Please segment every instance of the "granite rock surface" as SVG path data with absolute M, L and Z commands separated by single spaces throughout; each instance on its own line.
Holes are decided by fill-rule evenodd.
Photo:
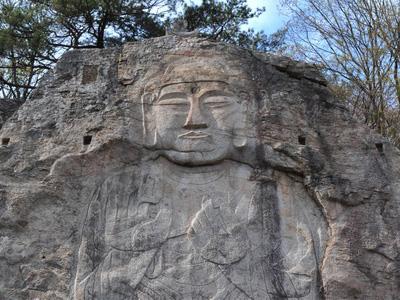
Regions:
M 386 140 L 352 118 L 346 108 L 330 94 L 325 80 L 313 66 L 270 54 L 255 53 L 239 48 L 194 37 L 167 36 L 110 49 L 75 50 L 65 54 L 28 101 L 23 104 L 1 128 L 0 165 L 0 299 L 105 299 L 398 299 L 400 290 L 400 152 Z

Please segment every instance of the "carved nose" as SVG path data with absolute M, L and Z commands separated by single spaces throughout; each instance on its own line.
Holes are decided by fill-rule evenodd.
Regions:
M 184 123 L 183 128 L 188 129 L 197 129 L 206 128 L 208 127 L 201 113 L 198 103 L 193 103 L 192 101 L 191 105 L 185 124 Z

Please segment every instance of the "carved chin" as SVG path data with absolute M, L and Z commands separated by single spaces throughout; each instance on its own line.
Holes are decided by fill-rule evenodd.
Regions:
M 210 165 L 218 163 L 224 160 L 228 156 L 226 152 L 220 153 L 214 150 L 214 151 L 203 152 L 199 151 L 194 152 L 187 152 L 172 150 L 165 150 L 161 152 L 167 159 L 177 164 L 184 165 L 196 166 L 205 165 Z

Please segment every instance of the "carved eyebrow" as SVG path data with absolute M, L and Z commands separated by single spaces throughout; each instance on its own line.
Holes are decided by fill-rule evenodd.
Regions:
M 167 92 L 159 97 L 157 101 L 168 100 L 168 99 L 179 98 L 187 98 L 187 95 L 183 92 Z

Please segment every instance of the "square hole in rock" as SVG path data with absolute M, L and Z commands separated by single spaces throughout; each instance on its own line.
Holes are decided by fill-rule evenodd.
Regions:
M 83 145 L 87 145 L 91 144 L 92 138 L 92 136 L 90 135 L 86 135 L 88 136 L 84 136 L 83 139 Z
M 306 137 L 304 136 L 298 136 L 298 143 L 301 145 L 306 145 Z
M 98 65 L 84 65 L 83 68 L 82 75 L 82 79 L 81 83 L 84 84 L 86 84 L 94 82 L 97 80 L 98 70 Z
M 383 143 L 376 143 L 375 145 L 377 150 L 378 150 L 379 153 L 383 153 Z
M 10 141 L 10 138 L 2 138 L 2 145 L 8 145 Z

